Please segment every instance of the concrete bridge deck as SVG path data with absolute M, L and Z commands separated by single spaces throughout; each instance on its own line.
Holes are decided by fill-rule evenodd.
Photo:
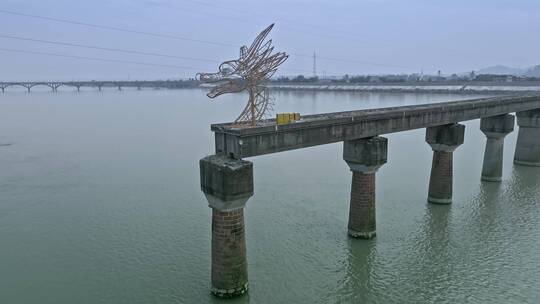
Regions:
M 282 125 L 276 125 L 275 119 L 266 120 L 256 127 L 235 125 L 231 123 L 217 124 L 211 125 L 211 130 L 215 132 L 216 154 L 224 154 L 237 159 L 325 144 L 368 137 L 403 131 L 449 124 L 464 121 L 540 108 L 540 94 L 535 95 L 517 95 L 418 105 L 340 112 L 303 116 L 301 120 L 293 123 Z

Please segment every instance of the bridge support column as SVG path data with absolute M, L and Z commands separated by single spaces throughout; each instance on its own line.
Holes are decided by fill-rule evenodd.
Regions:
M 540 166 L 540 109 L 535 109 L 516 113 L 517 117 L 517 123 L 519 127 L 518 137 L 515 151 L 514 162 L 516 164 L 528 166 Z
M 348 228 L 348 234 L 355 238 L 370 239 L 376 236 L 376 213 L 375 209 L 376 193 L 376 173 L 379 168 L 387 162 L 387 138 L 377 136 L 376 137 L 354 140 L 344 142 L 344 148 L 343 157 L 349 166 L 352 173 L 352 178 Z
M 239 296 L 248 291 L 248 279 L 244 219 L 244 208 L 247 201 L 253 194 L 253 167 L 251 162 L 213 155 L 200 159 L 200 168 L 201 188 L 205 195 L 212 210 L 212 272 L 211 279 L 212 285 L 211 292 L 218 297 L 227 298 Z
M 434 152 L 429 187 L 428 198 L 428 202 L 440 204 L 449 204 L 452 202 L 453 182 L 453 151 L 463 143 L 465 126 L 461 124 L 452 124 L 426 128 L 426 141 L 431 147 Z
M 508 134 L 514 130 L 515 118 L 513 115 L 507 114 L 498 116 L 482 118 L 480 125 L 480 130 L 486 135 L 487 139 L 484 156 L 482 172 L 481 178 L 483 181 L 498 182 L 502 180 L 503 162 L 504 138 Z

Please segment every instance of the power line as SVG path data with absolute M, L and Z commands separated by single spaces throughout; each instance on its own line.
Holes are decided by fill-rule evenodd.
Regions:
M 59 57 L 76 59 L 97 61 L 113 63 L 123 63 L 140 65 L 149 66 L 163 67 L 180 69 L 187 70 L 194 70 L 199 71 L 202 69 L 187 66 L 183 66 L 163 64 L 143 62 L 124 60 L 110 59 L 94 57 L 80 56 L 63 54 L 44 52 L 23 50 L 19 49 L 0 48 L 0 51 L 29 54 Z
M 0 9 L 0 13 L 33 18 L 44 20 L 78 25 L 107 30 L 117 31 L 156 37 L 163 38 L 181 40 L 210 44 L 220 46 L 239 48 L 238 45 L 227 43 L 203 40 L 158 33 L 139 31 L 122 28 L 103 25 L 56 18 L 45 16 L 36 15 L 17 12 Z M 348 63 L 354 63 L 366 65 L 386 67 L 410 69 L 417 69 L 414 67 L 402 66 L 371 62 L 331 57 L 318 56 L 318 60 L 326 60 L 343 62 Z M 312 58 L 312 55 L 293 53 L 291 53 L 291 56 Z
M 186 66 L 171 65 L 146 62 L 123 60 L 112 59 L 93 57 L 62 54 L 46 52 L 33 51 L 17 49 L 1 48 L 0 47 L 0 51 L 15 53 L 30 54 L 37 55 L 50 56 L 54 57 L 67 58 L 82 60 L 98 61 L 100 62 L 117 63 L 130 64 L 148 66 L 162 67 L 179 69 L 184 70 L 188 70 L 201 71 L 206 69 Z M 280 69 L 283 71 L 289 71 L 310 72 L 305 70 L 299 69 Z M 348 74 L 354 74 L 353 72 Z
M 122 63 L 133 64 L 149 66 L 164 67 L 171 68 L 186 69 L 198 71 L 203 71 L 207 69 L 203 68 L 197 68 L 193 67 L 163 64 L 144 62 L 124 60 L 111 59 L 103 58 L 82 56 L 63 54 L 45 52 L 31 51 L 26 50 L 14 49 L 0 48 L 0 51 L 3 51 L 15 53 L 22 53 L 29 54 L 50 56 L 77 59 L 99 61 L 103 62 Z M 285 69 L 281 69 L 282 71 L 301 72 L 306 72 L 306 70 L 290 68 Z
M 319 31 L 308 30 L 301 28 L 303 27 L 294 26 L 295 23 L 302 26 L 307 27 L 311 29 L 318 27 L 326 31 L 330 31 L 329 29 L 325 29 L 319 26 L 296 22 L 280 18 L 276 20 L 279 20 L 280 22 L 287 23 L 293 25 L 293 27 L 288 27 L 287 30 L 290 31 L 311 35 L 318 38 L 323 37 L 331 39 L 343 40 L 345 39 L 350 42 L 356 42 L 364 44 L 363 47 L 373 48 L 374 46 L 366 45 L 366 41 L 357 40 L 355 36 L 357 34 L 347 33 L 347 39 L 342 36 L 338 36 Z M 207 3 L 198 1 L 194 1 L 184 0 L 197 4 L 204 5 L 246 15 L 251 16 L 255 15 L 256 16 L 268 17 L 274 21 L 275 17 L 262 14 L 255 12 L 249 12 L 231 8 L 230 7 L 216 6 L 211 3 Z M 220 19 L 224 18 L 238 22 L 247 23 L 251 25 L 254 23 L 246 19 L 238 18 L 234 18 L 227 16 L 221 17 L 220 15 Z M 211 14 L 195 11 L 190 11 L 204 16 L 208 16 L 215 19 Z M 184 7 L 180 8 L 172 6 L 169 7 L 176 9 L 182 13 L 186 13 L 186 9 Z M 333 30 L 331 31 L 334 33 L 337 31 Z
M 385 67 L 398 68 L 409 69 L 413 69 L 416 67 L 405 66 L 399 65 L 395 65 L 379 63 L 363 61 L 360 61 L 352 59 L 347 59 L 332 57 L 321 56 L 317 56 L 317 59 L 321 60 L 326 60 L 343 62 L 348 63 L 355 63 L 359 64 L 377 66 Z M 291 55 L 298 57 L 314 58 L 313 57 L 313 55 L 295 53 L 291 53 Z
M 83 48 L 100 50 L 116 52 L 127 53 L 141 55 L 171 58 L 189 60 L 206 62 L 219 63 L 219 61 L 208 59 L 180 56 L 165 54 L 149 52 L 137 51 L 124 49 L 96 46 L 65 42 L 45 40 L 41 39 L 28 38 L 24 37 L 8 35 L 0 34 L 0 38 L 10 39 L 35 42 L 49 44 L 66 46 Z
M 254 11 L 245 10 L 234 8 L 227 6 L 218 6 L 214 3 L 202 1 L 192 0 L 183 0 L 183 1 L 205 6 L 211 7 L 238 13 L 245 15 L 254 16 L 252 15 L 272 18 L 273 21 L 276 17 Z M 342 35 L 346 35 L 350 37 L 357 35 L 354 33 L 345 31 L 337 29 L 332 29 L 312 23 L 306 23 L 297 21 L 299 20 L 294 20 L 281 17 L 277 17 L 280 22 L 283 22 L 295 25 L 294 24 L 310 28 L 310 29 L 317 28 L 321 30 L 328 31 L 334 33 L 341 33 Z M 319 36 L 322 34 L 320 32 L 316 32 L 302 31 L 304 32 Z M 335 38 L 341 39 L 344 37 L 336 37 Z M 324 35 L 331 38 L 331 35 Z M 363 43 L 366 41 L 360 41 Z
M 238 47 L 238 45 L 227 43 L 217 42 L 178 36 L 174 35 L 165 34 L 150 32 L 134 30 L 110 26 L 96 24 L 64 19 L 50 17 L 16 12 L 0 9 L 0 13 L 6 14 L 26 17 L 44 20 L 83 26 L 96 28 L 100 29 L 116 31 L 149 36 L 171 39 L 189 41 L 220 46 L 233 47 Z
M 220 63 L 220 61 L 202 58 L 188 57 L 148 52 L 135 51 L 131 50 L 113 48 L 97 46 L 87 45 L 65 42 L 54 41 L 22 37 L 17 36 L 7 35 L 0 34 L 0 38 L 12 39 L 17 40 L 27 41 L 40 43 L 82 48 L 93 49 L 134 54 L 143 55 L 162 57 L 169 58 L 183 59 L 199 61 L 215 63 Z M 286 71 L 306 72 L 306 70 L 290 68 L 280 69 Z

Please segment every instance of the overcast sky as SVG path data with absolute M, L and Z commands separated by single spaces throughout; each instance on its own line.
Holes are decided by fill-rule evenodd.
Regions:
M 434 73 L 439 69 L 444 74 L 468 71 L 497 64 L 521 67 L 540 64 L 540 41 L 538 35 L 540 24 L 540 1 L 536 0 L 329 0 L 283 0 L 277 1 L 155 0 L 79 1 L 55 0 L 3 0 L 0 10 L 181 37 L 205 41 L 215 41 L 225 45 L 149 36 L 0 13 L 0 35 L 112 48 L 117 48 L 219 61 L 234 59 L 238 52 L 238 46 L 250 43 L 257 33 L 274 21 L 276 26 L 271 34 L 276 49 L 292 55 L 282 68 L 281 74 L 311 74 L 313 61 L 309 56 L 315 51 L 318 57 L 317 72 L 325 75 L 417 72 Z M 101 62 L 97 61 L 13 52 L 1 50 L 0 80 L 145 79 L 191 77 L 198 71 L 214 71 L 218 63 L 121 53 L 0 38 L 0 49 L 7 49 L 156 64 L 166 66 L 147 66 L 130 63 Z

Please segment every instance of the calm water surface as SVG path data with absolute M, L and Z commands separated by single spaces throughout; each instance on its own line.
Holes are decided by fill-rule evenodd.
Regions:
M 0 96 L 0 303 L 225 303 L 209 295 L 210 267 L 210 211 L 199 188 L 198 159 L 212 153 L 213 141 L 209 123 L 233 120 L 242 107 L 245 96 L 225 96 L 210 102 L 202 90 L 128 91 L 36 93 L 9 92 Z M 226 303 L 539 303 L 540 292 L 540 169 L 515 166 L 511 163 L 517 132 L 507 136 L 503 183 L 497 184 L 479 182 L 485 141 L 478 121 L 466 122 L 466 143 L 455 152 L 455 201 L 451 206 L 430 205 L 426 202 L 431 156 L 431 149 L 424 141 L 424 129 L 389 135 L 389 160 L 377 175 L 377 238 L 371 241 L 353 240 L 346 235 L 351 174 L 341 156 L 341 143 L 253 158 L 256 191 L 246 208 L 247 242 L 250 283 L 249 295 Z M 470 98 L 462 95 L 275 92 L 277 112 L 297 111 L 303 114 L 414 104 Z

